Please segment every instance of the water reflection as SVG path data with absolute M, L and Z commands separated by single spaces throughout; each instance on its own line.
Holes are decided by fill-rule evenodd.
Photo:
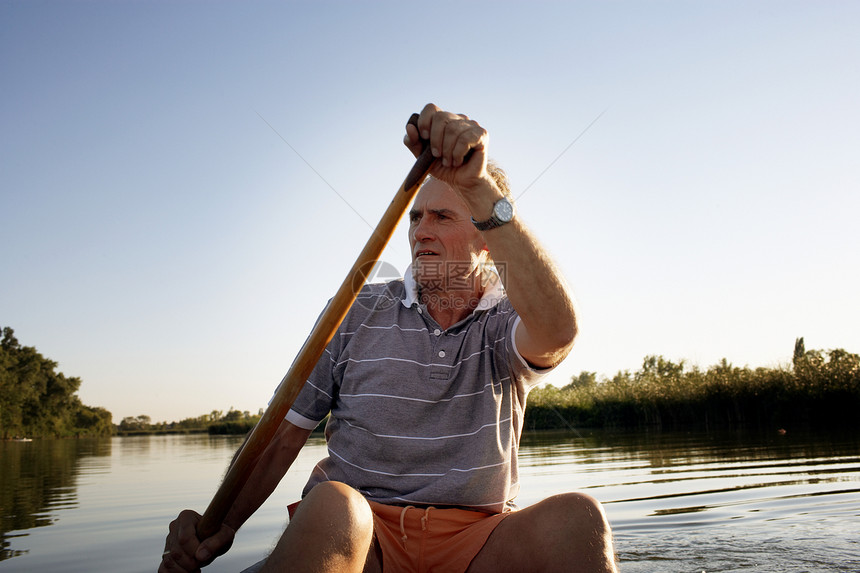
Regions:
M 577 433 L 525 433 L 520 450 L 520 507 L 564 491 L 586 490 L 604 503 L 615 533 L 623 573 L 702 571 L 780 571 L 784 573 L 860 571 L 860 436 L 750 434 L 616 433 L 581 430 Z M 27 553 L 0 565 L 3 571 L 58 571 L 84 573 L 93 570 L 92 563 L 109 563 L 122 555 L 122 570 L 137 573 L 154 570 L 163 545 L 167 524 L 184 506 L 203 510 L 220 482 L 226 465 L 242 438 L 192 435 L 115 438 L 104 442 L 65 440 L 0 444 L 0 494 L 3 559 Z M 321 440 L 312 439 L 273 496 L 242 529 L 232 550 L 205 570 L 214 573 L 242 570 L 269 551 L 286 523 L 285 505 L 296 500 L 312 468 L 325 453 Z
M 0 520 L 0 562 L 28 552 L 14 547 L 16 539 L 27 535 L 24 530 L 53 525 L 57 511 L 77 507 L 77 479 L 82 461 L 87 458 L 111 456 L 111 443 L 109 439 L 84 439 L 80 440 L 37 440 L 30 442 L 0 442 Z
M 578 489 L 589 492 L 603 502 L 615 531 L 624 572 L 649 571 L 860 571 L 860 436 L 849 434 L 826 435 L 807 433 L 587 433 L 578 435 L 526 434 L 520 456 L 524 496 L 538 484 L 545 491 Z M 525 498 L 525 505 L 537 500 L 539 495 Z

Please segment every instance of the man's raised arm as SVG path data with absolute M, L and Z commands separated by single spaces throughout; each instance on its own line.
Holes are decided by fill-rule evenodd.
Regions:
M 504 265 L 502 276 L 509 300 L 523 321 L 516 333 L 517 350 L 531 365 L 538 367 L 553 367 L 566 357 L 572 347 L 578 331 L 575 303 L 569 288 L 553 261 L 519 217 L 515 216 L 510 221 L 483 231 L 482 235 L 493 260 L 500 266 Z M 432 176 L 450 185 L 461 197 L 469 208 L 475 221 L 486 222 L 493 216 L 496 203 L 504 199 L 513 202 L 498 186 L 487 168 L 488 134 L 479 124 L 465 116 L 444 111 L 429 103 L 420 114 L 417 128 L 408 125 L 404 143 L 415 153 L 420 152 L 419 136 L 430 141 L 432 152 L 439 160 L 431 172 Z

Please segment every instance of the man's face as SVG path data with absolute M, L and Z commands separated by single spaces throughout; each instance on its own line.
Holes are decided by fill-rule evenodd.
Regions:
M 459 196 L 446 184 L 435 179 L 428 179 L 417 195 L 410 213 L 409 240 L 412 254 L 413 274 L 419 287 L 429 290 L 471 289 L 478 278 L 475 268 L 486 259 L 486 246 L 480 233 L 472 224 L 469 209 Z

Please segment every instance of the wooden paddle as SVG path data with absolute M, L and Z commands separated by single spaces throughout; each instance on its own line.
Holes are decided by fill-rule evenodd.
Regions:
M 261 419 L 255 427 L 199 522 L 197 529 L 198 538 L 202 540 L 215 534 L 253 471 L 260 457 L 269 444 L 300 391 L 364 284 L 370 271 L 377 262 L 401 218 L 435 161 L 425 140 L 424 148 L 337 292 L 323 313 L 282 381 L 276 394 Z M 413 114 L 408 122 L 417 126 L 418 114 Z

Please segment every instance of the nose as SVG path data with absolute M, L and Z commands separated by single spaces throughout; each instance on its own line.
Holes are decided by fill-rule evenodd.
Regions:
M 425 241 L 433 238 L 432 229 L 426 217 L 421 217 L 414 223 L 411 231 L 413 243 Z

